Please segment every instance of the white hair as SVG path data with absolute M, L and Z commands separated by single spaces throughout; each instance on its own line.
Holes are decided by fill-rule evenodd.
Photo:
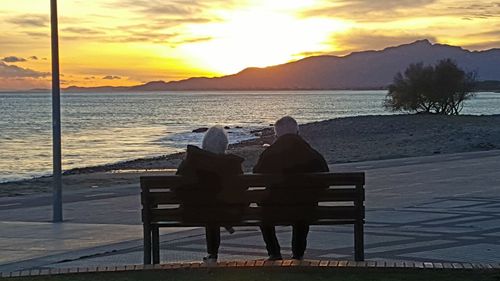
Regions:
M 299 130 L 298 124 L 296 120 L 293 118 L 289 116 L 285 116 L 276 121 L 274 128 L 276 136 L 278 137 L 282 136 L 286 134 L 298 134 Z
M 229 140 L 226 132 L 222 126 L 216 125 L 208 129 L 203 138 L 202 145 L 202 149 L 218 154 L 224 154 L 228 146 Z

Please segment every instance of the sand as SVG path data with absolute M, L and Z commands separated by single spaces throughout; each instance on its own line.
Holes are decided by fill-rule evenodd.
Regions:
M 385 116 L 361 116 L 335 119 L 300 125 L 300 131 L 302 136 L 323 155 L 329 164 L 410 157 L 452 153 L 492 150 L 500 149 L 500 115 L 476 116 L 401 115 L 387 115 Z M 65 173 L 63 181 L 65 191 L 88 188 L 103 188 L 123 185 L 138 184 L 140 175 L 155 173 L 173 173 L 184 157 L 184 152 L 148 159 L 140 159 L 116 164 L 72 170 Z M 244 170 L 250 172 L 260 153 L 265 149 L 264 144 L 273 142 L 272 128 L 266 128 L 257 132 L 260 136 L 255 139 L 231 145 L 229 152 L 245 157 Z M 46 177 L 0 184 L 0 196 L 12 196 L 44 192 L 51 192 L 52 177 Z

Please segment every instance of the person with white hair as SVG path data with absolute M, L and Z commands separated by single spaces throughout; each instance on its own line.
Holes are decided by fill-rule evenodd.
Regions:
M 262 152 L 253 170 L 254 173 L 289 174 L 298 173 L 328 172 L 329 170 L 327 163 L 321 154 L 312 148 L 299 134 L 299 127 L 296 120 L 288 115 L 276 121 L 274 125 L 275 134 L 276 138 L 275 142 Z M 266 222 L 265 216 L 266 202 L 262 205 L 264 212 L 264 219 L 260 229 L 262 233 L 270 260 L 281 260 L 282 257 L 279 243 L 277 239 L 274 225 L 270 222 Z M 303 259 L 307 243 L 307 237 L 309 230 L 309 225 L 303 221 L 298 221 L 293 224 L 292 241 L 292 258 L 300 260 Z M 279 194 L 288 186 L 275 185 L 266 187 L 269 191 L 270 196 L 267 200 L 270 206 L 282 205 L 283 206 L 297 206 L 293 201 L 284 202 Z M 315 208 L 318 202 L 308 202 L 304 210 L 308 208 Z M 273 189 L 275 193 L 273 197 Z
M 231 204 L 234 208 L 234 202 L 228 202 L 222 199 L 221 193 L 232 193 L 225 190 L 230 189 L 237 189 L 237 187 L 231 186 L 224 186 L 223 182 L 223 177 L 232 175 L 243 174 L 241 163 L 245 160 L 238 156 L 225 153 L 228 146 L 228 137 L 226 132 L 222 126 L 212 126 L 205 134 L 202 143 L 202 148 L 197 147 L 192 145 L 188 145 L 187 150 L 186 157 L 178 167 L 177 174 L 191 177 L 197 179 L 198 184 L 182 186 L 176 192 L 181 199 L 186 213 L 192 212 L 196 218 L 197 210 L 196 203 L 190 202 L 190 197 L 194 197 L 194 192 L 200 192 L 200 187 L 205 190 L 209 190 L 208 196 L 204 199 L 203 206 L 209 206 L 211 205 L 219 207 L 225 204 Z M 220 244 L 220 225 L 208 223 L 206 227 L 207 256 L 202 259 L 206 262 L 216 262 L 218 257 L 218 251 Z M 225 227 L 231 233 L 235 231 L 230 227 Z M 208 194 L 204 191 L 203 194 Z

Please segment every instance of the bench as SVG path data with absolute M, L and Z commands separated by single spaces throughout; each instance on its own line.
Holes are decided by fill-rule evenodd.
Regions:
M 354 257 L 356 261 L 364 261 L 364 222 L 365 214 L 364 203 L 365 193 L 364 189 L 365 179 L 365 173 L 311 173 L 307 174 L 290 174 L 286 175 L 268 174 L 246 174 L 231 177 L 227 179 L 231 185 L 243 187 L 241 194 L 247 207 L 239 208 L 241 215 L 237 221 L 226 220 L 224 213 L 228 213 L 227 206 L 222 210 L 213 206 L 201 206 L 198 210 L 199 217 L 194 221 L 184 221 L 185 210 L 175 192 L 176 188 L 191 184 L 195 184 L 194 179 L 177 175 L 153 176 L 140 176 L 143 230 L 144 234 L 144 264 L 158 264 L 160 260 L 160 250 L 159 227 L 204 227 L 208 222 L 236 226 L 259 226 L 263 219 L 265 207 L 267 214 L 272 206 L 263 206 L 269 197 L 269 191 L 265 186 L 286 186 L 286 189 L 282 189 L 284 197 L 293 198 L 295 204 L 301 205 L 297 200 L 313 200 L 318 202 L 318 206 L 313 208 L 312 212 L 300 212 L 301 208 L 295 205 L 283 206 L 277 206 L 273 216 L 273 225 L 291 225 L 298 216 L 307 220 L 310 225 L 331 225 L 354 224 Z M 192 195 L 194 199 L 204 200 L 206 195 L 202 192 Z M 303 188 L 309 186 L 320 186 L 329 188 Z

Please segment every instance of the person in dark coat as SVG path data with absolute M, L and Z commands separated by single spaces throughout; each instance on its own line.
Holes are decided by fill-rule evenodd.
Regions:
M 235 201 L 231 196 L 238 196 L 238 187 L 234 186 L 227 186 L 224 180 L 226 176 L 242 174 L 242 163 L 244 159 L 238 156 L 231 154 L 225 154 L 228 144 L 228 138 L 226 133 L 221 126 L 214 126 L 207 131 L 204 137 L 201 149 L 188 144 L 186 158 L 178 167 L 177 174 L 197 179 L 195 184 L 182 186 L 176 190 L 176 194 L 182 200 L 183 204 L 184 212 L 188 214 L 184 219 L 190 221 L 189 213 L 193 215 L 193 219 L 200 215 L 197 207 L 203 206 L 205 207 L 226 205 L 229 207 L 234 207 Z M 220 244 L 220 229 L 221 225 L 208 223 L 206 227 L 207 256 L 203 260 L 207 262 L 216 262 L 218 257 L 218 251 Z M 231 233 L 235 231 L 230 227 L 226 226 L 226 229 Z M 199 183 L 204 184 L 201 187 Z M 198 196 L 192 196 L 197 193 Z M 233 210 L 236 208 L 227 208 Z M 238 213 L 233 215 L 237 217 Z
M 297 173 L 328 172 L 329 170 L 327 163 L 321 154 L 315 150 L 303 139 L 299 135 L 299 130 L 297 122 L 291 117 L 287 116 L 278 120 L 274 125 L 275 133 L 277 138 L 274 143 L 265 150 L 260 156 L 258 161 L 253 170 L 254 173 L 290 174 Z M 292 242 L 292 258 L 302 260 L 306 249 L 309 226 L 306 221 L 298 221 L 293 225 Z M 282 259 L 279 243 L 277 239 L 274 225 L 270 222 L 264 221 L 261 227 L 262 233 L 270 260 L 278 260 Z M 280 188 L 283 195 L 287 186 L 272 186 L 266 188 L 270 189 L 270 196 L 269 201 L 275 206 L 280 204 L 293 205 L 293 199 L 288 198 L 286 202 L 279 202 L 285 200 L 278 195 L 273 196 L 274 189 L 277 195 Z M 311 202 L 312 206 L 317 206 L 317 202 Z

